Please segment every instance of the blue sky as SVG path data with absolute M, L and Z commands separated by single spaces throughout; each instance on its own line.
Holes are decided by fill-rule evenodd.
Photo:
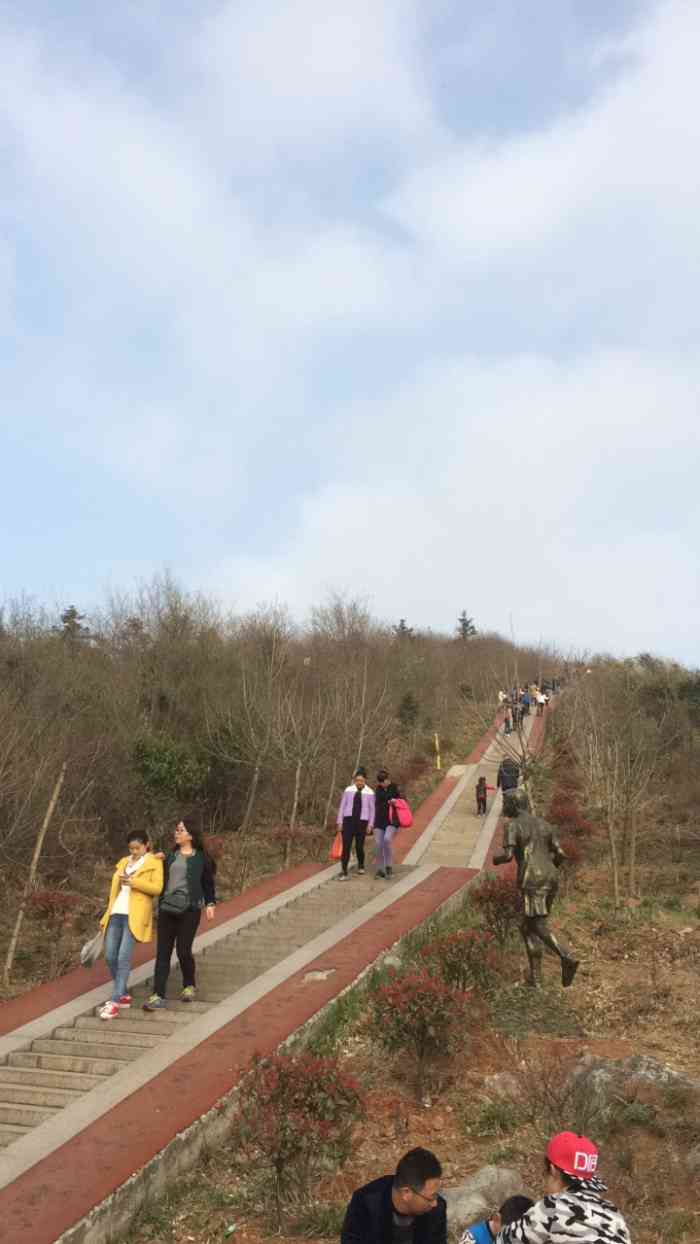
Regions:
M 238 611 L 277 598 L 300 616 L 332 590 L 363 596 L 379 616 L 447 629 L 464 605 L 479 624 L 568 649 L 650 650 L 698 665 L 698 325 L 700 88 L 696 66 L 700 8 L 686 0 L 555 0 L 531 6 L 516 1 L 280 0 L 57 6 L 0 4 L 0 315 L 3 595 L 26 593 L 54 608 L 72 601 L 86 611 L 168 567 L 185 587 L 204 590 Z

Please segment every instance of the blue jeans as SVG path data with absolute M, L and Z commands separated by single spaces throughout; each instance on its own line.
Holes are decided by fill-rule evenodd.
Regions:
M 396 833 L 396 827 L 390 825 L 382 829 L 374 826 L 375 852 L 375 861 L 380 869 L 385 871 L 387 867 L 392 867 L 393 862 L 392 841 Z
M 136 940 L 130 930 L 128 924 L 128 915 L 118 914 L 110 917 L 106 930 L 105 941 L 105 957 L 107 965 L 114 981 L 114 987 L 111 1001 L 117 1003 L 121 997 L 127 993 L 127 983 L 131 968 L 131 961 Z

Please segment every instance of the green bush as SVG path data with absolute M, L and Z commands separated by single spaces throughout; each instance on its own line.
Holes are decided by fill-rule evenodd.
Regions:
M 353 1127 L 363 1117 L 364 1108 L 357 1082 L 340 1070 L 337 1060 L 303 1053 L 298 1055 L 274 1055 L 267 1058 L 255 1057 L 240 1086 L 232 1139 L 246 1156 L 270 1175 L 271 1206 L 277 1228 L 281 1228 L 286 1210 L 291 1206 L 308 1202 L 311 1183 L 325 1170 L 334 1170 L 350 1156 Z
M 426 1072 L 430 1064 L 440 1057 L 453 1052 L 464 1040 L 466 1033 L 468 994 L 453 988 L 424 971 L 401 975 L 393 974 L 387 983 L 370 994 L 368 1028 L 371 1038 L 392 1053 L 405 1053 L 412 1057 L 414 1064 L 414 1084 L 418 1100 L 422 1099 Z
M 444 934 L 424 944 L 418 954 L 430 971 L 434 969 L 445 983 L 463 991 L 469 990 L 486 991 L 493 981 L 497 968 L 493 934 L 486 930 L 468 929 Z
M 499 945 L 504 946 L 513 932 L 518 928 L 522 918 L 522 901 L 515 880 L 511 878 L 498 878 L 488 874 L 482 881 L 470 889 L 471 902 L 480 914 L 483 923 Z

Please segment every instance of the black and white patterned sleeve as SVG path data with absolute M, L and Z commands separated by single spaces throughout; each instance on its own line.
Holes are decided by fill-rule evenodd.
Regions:
M 548 1210 L 546 1199 L 537 1203 L 521 1218 L 502 1228 L 495 1240 L 495 1244 L 548 1244 L 552 1239 L 552 1228 L 555 1224 L 554 1220 L 555 1216 Z

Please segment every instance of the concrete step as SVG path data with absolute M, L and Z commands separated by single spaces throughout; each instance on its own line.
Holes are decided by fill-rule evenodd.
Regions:
M 0 1094 L 0 1123 L 33 1127 L 51 1117 L 57 1112 L 57 1108 L 45 1107 L 30 1104 L 10 1103 L 3 1101 Z
M 72 1042 L 81 1043 L 87 1041 L 101 1045 L 137 1045 L 140 1051 L 158 1044 L 163 1038 L 155 1034 L 144 1035 L 134 1032 L 131 1027 L 126 1031 L 118 1027 L 118 1020 L 108 1021 L 95 1021 L 91 1016 L 87 1023 L 96 1023 L 96 1027 L 87 1030 L 77 1027 L 58 1027 L 52 1034 L 50 1039 L 66 1043 Z
M 71 1060 L 85 1059 L 102 1060 L 111 1063 L 115 1058 L 124 1063 L 132 1061 L 143 1053 L 143 1046 L 135 1044 L 127 1045 L 126 1043 L 110 1044 L 105 1042 L 68 1040 L 48 1038 L 35 1040 L 32 1044 L 32 1052 L 43 1055 L 54 1056 L 62 1056 Z M 82 1070 L 71 1063 L 66 1069 Z M 104 1073 L 111 1074 L 111 1070 Z
M 147 1044 L 152 1044 L 174 1033 L 177 1028 L 177 1024 L 174 1020 L 169 1023 L 160 1023 L 154 1032 L 155 1022 L 151 1022 L 149 1014 L 139 1010 L 139 1018 L 131 1019 L 128 1023 L 128 1039 L 133 1040 L 138 1034 L 139 1042 L 142 1036 L 147 1038 Z M 123 1035 L 123 1028 L 126 1020 L 122 1023 L 123 1011 L 116 1020 L 104 1021 L 94 1016 L 81 1017 L 76 1020 L 75 1028 L 79 1031 L 102 1032 L 108 1031 Z M 60 1030 L 56 1030 L 57 1036 Z
M 54 1044 L 48 1039 L 45 1043 L 49 1052 L 36 1049 L 36 1041 L 32 1051 L 18 1051 L 10 1053 L 8 1057 L 8 1065 L 23 1069 L 33 1068 L 60 1073 L 70 1072 L 97 1077 L 99 1083 L 105 1076 L 109 1076 L 121 1070 L 129 1064 L 124 1057 L 116 1058 L 100 1056 L 105 1053 L 104 1046 L 98 1055 L 85 1056 L 72 1044 L 67 1053 L 57 1051 Z
M 0 1081 L 0 1102 L 52 1107 L 59 1108 L 82 1096 L 81 1092 L 20 1082 L 16 1084 Z
M 69 1091 L 76 1096 L 97 1086 L 102 1080 L 102 1076 L 81 1074 L 76 1072 L 43 1070 L 35 1066 L 23 1067 L 0 1065 L 0 1092 L 4 1092 L 8 1086 L 18 1086 L 23 1085 Z
M 167 1029 L 179 1027 L 190 1022 L 209 1008 L 203 1003 L 198 1004 L 195 1011 L 194 1003 L 177 1010 L 175 1002 L 169 1002 L 167 1011 L 144 1012 L 142 1008 L 142 1002 L 139 998 L 139 1005 L 120 1012 L 119 1020 L 114 1022 L 140 1025 L 142 1023 L 150 1025 L 153 1032 L 153 1024 L 163 1025 Z M 149 995 L 143 994 L 143 1002 Z
M 24 1126 L 8 1124 L 0 1124 L 0 1148 L 10 1144 L 32 1130 L 30 1126 Z

